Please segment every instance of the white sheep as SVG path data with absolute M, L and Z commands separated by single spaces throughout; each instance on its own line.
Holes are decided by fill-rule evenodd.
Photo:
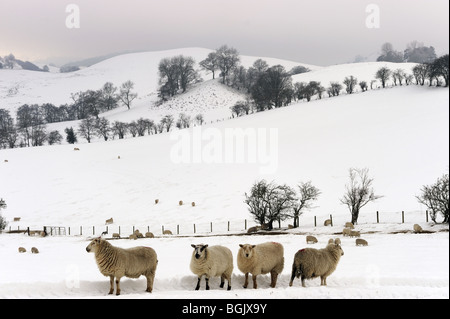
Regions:
M 146 232 L 145 235 L 146 238 L 154 238 L 154 234 L 151 232 Z
M 138 230 L 135 230 L 134 233 L 135 234 L 137 238 L 144 238 L 143 234 Z
M 423 230 L 421 226 L 417 224 L 414 224 L 413 228 L 415 233 L 421 233 Z
M 344 228 L 342 232 L 343 234 L 343 236 L 350 236 L 351 229 L 349 228 Z
M 173 233 L 169 230 L 164 230 L 163 235 L 173 235 Z
M 346 222 L 345 225 L 346 228 L 354 229 L 354 226 L 352 222 Z
M 27 250 L 23 247 L 19 247 L 18 250 L 19 253 L 25 253 L 26 251 Z
M 366 240 L 359 238 L 357 238 L 355 242 L 356 244 L 356 246 L 368 246 L 368 242 Z
M 113 218 L 109 218 L 111 219 L 107 219 L 105 222 L 106 225 L 113 224 Z
M 313 243 L 318 243 L 318 242 L 317 238 L 311 235 L 307 235 L 309 236 L 306 236 L 306 241 L 309 245 L 309 243 L 315 244 Z
M 205 275 L 206 290 L 209 290 L 209 277 L 221 277 L 220 289 L 224 287 L 224 280 L 227 279 L 228 283 L 227 290 L 231 290 L 231 277 L 233 270 L 233 258 L 231 250 L 226 247 L 217 245 L 215 246 L 210 246 L 202 244 L 198 245 L 191 244 L 194 249 L 191 259 L 190 266 L 191 271 L 198 276 L 198 281 L 195 290 L 199 290 L 201 279 Z
M 39 252 L 39 251 L 36 247 L 32 247 L 31 250 L 32 253 L 34 254 L 38 254 Z
M 120 239 L 120 234 L 118 233 L 113 233 L 112 236 L 113 238 L 117 238 Z
M 324 226 L 332 226 L 332 220 L 330 219 L 328 219 L 324 221 Z
M 275 288 L 278 276 L 282 271 L 284 267 L 284 248 L 280 243 L 272 242 L 267 242 L 259 245 L 241 244 L 239 245 L 240 247 L 237 258 L 238 269 L 245 274 L 244 288 L 247 288 L 249 273 L 252 273 L 253 288 L 257 290 L 257 275 L 271 273 L 271 287 Z
M 116 295 L 120 295 L 120 279 L 124 276 L 131 278 L 138 278 L 143 274 L 147 280 L 147 287 L 146 291 L 151 293 L 153 289 L 153 284 L 158 261 L 156 252 L 151 247 L 137 247 L 126 249 L 115 247 L 105 240 L 104 240 L 99 237 L 91 241 L 91 242 L 86 248 L 86 252 L 94 252 L 96 261 L 99 269 L 102 274 L 110 277 L 110 287 L 109 294 L 113 294 L 114 290 L 114 277 L 116 284 Z
M 360 231 L 357 231 L 351 230 L 349 236 L 350 237 L 360 237 Z
M 322 249 L 307 248 L 299 250 L 295 255 L 292 270 L 291 280 L 288 286 L 292 286 L 295 277 L 300 278 L 301 276 L 302 286 L 305 287 L 305 279 L 312 279 L 317 277 L 321 277 L 321 285 L 327 285 L 326 278 L 334 272 L 341 257 L 344 253 L 340 245 L 333 243 L 329 243 L 326 248 Z

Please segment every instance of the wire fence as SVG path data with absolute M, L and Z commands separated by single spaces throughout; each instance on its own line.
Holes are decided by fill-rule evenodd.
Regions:
M 47 236 L 96 236 L 117 234 L 122 238 L 126 238 L 138 231 L 144 235 L 148 232 L 156 236 L 166 236 L 164 231 L 170 231 L 171 235 L 189 236 L 200 235 L 242 233 L 247 232 L 250 227 L 259 226 L 255 221 L 247 219 L 240 219 L 238 220 L 190 223 L 186 222 L 180 223 L 169 223 L 162 225 L 155 224 L 149 225 L 117 225 L 114 223 L 107 225 L 77 226 L 37 226 L 33 227 L 29 226 L 9 226 L 7 233 L 26 233 L 31 236 L 34 235 L 43 235 L 42 232 Z M 377 211 L 359 215 L 358 224 L 393 223 L 397 224 L 406 223 L 428 223 L 430 219 L 428 211 L 404 211 L 382 212 Z M 299 229 L 306 228 L 328 226 L 343 226 L 346 222 L 350 221 L 350 214 L 338 214 L 335 216 L 332 214 L 311 215 L 313 214 L 303 214 L 299 216 Z M 282 221 L 273 221 L 273 229 L 281 229 L 292 228 L 293 219 Z

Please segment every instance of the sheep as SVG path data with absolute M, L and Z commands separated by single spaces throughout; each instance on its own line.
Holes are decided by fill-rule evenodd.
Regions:
M 151 232 L 146 232 L 145 235 L 146 238 L 154 238 L 154 234 Z
M 155 199 L 155 204 L 158 204 L 159 203 L 159 199 Z
M 417 224 L 414 224 L 413 228 L 415 233 L 421 233 L 423 230 L 421 226 Z
M 173 235 L 173 233 L 169 230 L 164 230 L 163 235 Z
M 199 290 L 201 279 L 205 275 L 206 290 L 210 290 L 209 283 L 209 277 L 221 277 L 220 289 L 224 287 L 225 278 L 228 282 L 227 291 L 231 290 L 231 277 L 233 270 L 233 258 L 231 250 L 226 247 L 217 245 L 209 247 L 210 246 L 202 244 L 197 245 L 191 244 L 194 249 L 191 257 L 190 268 L 193 273 L 198 276 L 197 284 L 195 290 Z
M 102 238 L 98 237 L 92 241 L 86 248 L 87 253 L 92 252 L 95 254 L 95 260 L 102 275 L 110 277 L 110 287 L 109 294 L 114 294 L 114 277 L 116 284 L 116 295 L 120 295 L 120 279 L 124 276 L 131 278 L 138 278 L 142 275 L 146 277 L 147 281 L 147 286 L 146 291 L 151 293 L 153 289 L 153 283 L 158 262 L 155 250 L 150 247 L 145 247 L 143 246 L 125 249 L 114 246 Z
M 343 234 L 343 236 L 350 236 L 351 229 L 349 228 L 344 228 L 342 232 Z
M 341 241 L 340 238 L 336 238 L 334 241 L 334 244 L 339 245 L 341 245 Z M 329 241 L 329 245 L 331 243 L 333 243 Z
M 19 222 L 21 219 L 21 217 L 14 217 L 13 221 L 15 222 Z
M 249 273 L 252 273 L 253 288 L 257 290 L 257 275 L 271 273 L 271 287 L 275 288 L 277 281 L 277 277 L 282 271 L 284 267 L 284 248 L 280 243 L 272 242 L 267 242 L 259 245 L 241 244 L 239 245 L 240 247 L 237 258 L 238 269 L 245 274 L 244 288 L 247 288 Z
M 113 218 L 109 218 L 111 219 L 107 219 L 105 222 L 106 225 L 113 224 Z
M 250 227 L 247 231 L 247 234 L 254 233 L 261 229 L 261 227 L 259 226 L 252 226 L 254 227 Z
M 183 201 L 181 199 L 179 202 L 179 206 L 182 206 L 183 205 Z
M 120 239 L 120 234 L 118 233 L 113 233 L 112 236 L 113 238 L 117 238 Z
M 143 234 L 138 230 L 135 230 L 134 233 L 135 234 L 137 238 L 144 238 Z
M 352 222 L 346 222 L 345 225 L 345 227 L 350 229 L 354 229 L 354 226 Z
M 324 221 L 324 226 L 332 226 L 332 222 L 331 219 L 328 219 Z
M 321 277 L 321 286 L 327 286 L 326 278 L 334 272 L 341 257 L 344 253 L 340 245 L 335 243 L 330 243 L 323 249 L 306 248 L 300 250 L 295 254 L 289 286 L 291 287 L 295 278 L 301 277 L 302 287 L 305 287 L 305 279 L 312 279 L 317 277 Z
M 368 246 L 368 242 L 366 240 L 359 238 L 357 238 L 355 242 L 356 242 L 356 246 Z
M 195 204 L 197 203 L 193 202 L 191 203 L 192 207 L 195 207 L 197 205 Z
M 5 158 L 4 163 L 8 163 L 9 161 L 6 159 Z
M 360 231 L 355 231 L 351 230 L 349 236 L 350 237 L 360 237 Z
M 134 234 L 130 234 L 128 238 L 130 239 L 137 240 L 137 238 L 138 238 L 136 234 L 132 233 Z
M 32 247 L 31 250 L 32 253 L 34 254 L 38 254 L 39 252 L 39 251 L 36 247 Z
M 75 147 L 74 150 L 75 151 L 80 151 L 80 149 Z
M 18 250 L 19 253 L 25 253 L 26 251 L 27 250 L 23 247 L 19 247 Z
M 311 243 L 313 244 L 318 242 L 317 238 L 313 236 L 309 235 L 307 236 L 306 237 L 306 241 L 308 244 Z

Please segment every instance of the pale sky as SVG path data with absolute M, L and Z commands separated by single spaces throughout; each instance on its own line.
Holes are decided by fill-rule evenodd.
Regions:
M 245 0 L 47 0 L 0 0 L 0 56 L 12 53 L 19 59 L 34 61 L 41 60 L 60 62 L 61 58 L 66 62 L 123 51 L 150 51 L 189 47 L 199 47 L 215 49 L 224 44 L 234 47 L 242 54 L 286 59 L 310 64 L 323 65 L 351 62 L 356 55 L 376 56 L 384 42 L 391 42 L 396 50 L 403 51 L 409 42 L 416 40 L 435 47 L 438 55 L 449 52 L 449 0 Z M 80 28 L 69 29 L 66 25 L 66 7 L 69 3 L 77 5 L 80 10 Z M 368 4 L 375 4 L 379 9 L 379 28 L 367 28 L 366 21 L 371 12 L 365 12 Z

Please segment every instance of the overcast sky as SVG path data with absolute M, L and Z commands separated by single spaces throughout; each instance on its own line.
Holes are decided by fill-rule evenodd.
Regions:
M 328 65 L 352 61 L 356 55 L 376 56 L 384 42 L 391 42 L 396 50 L 403 51 L 409 42 L 416 39 L 428 46 L 433 45 L 439 55 L 449 51 L 449 0 L 245 0 L 42 0 L 0 0 L 0 56 L 12 53 L 18 58 L 31 61 L 64 58 L 65 62 L 122 51 L 149 51 L 188 47 L 201 47 L 215 49 L 224 44 L 235 47 L 241 54 L 280 58 L 317 65 Z M 80 28 L 67 29 L 66 18 L 71 14 L 65 12 L 68 4 L 76 4 L 80 10 Z M 365 12 L 370 3 L 379 7 L 379 28 L 368 28 L 365 21 L 375 11 Z

